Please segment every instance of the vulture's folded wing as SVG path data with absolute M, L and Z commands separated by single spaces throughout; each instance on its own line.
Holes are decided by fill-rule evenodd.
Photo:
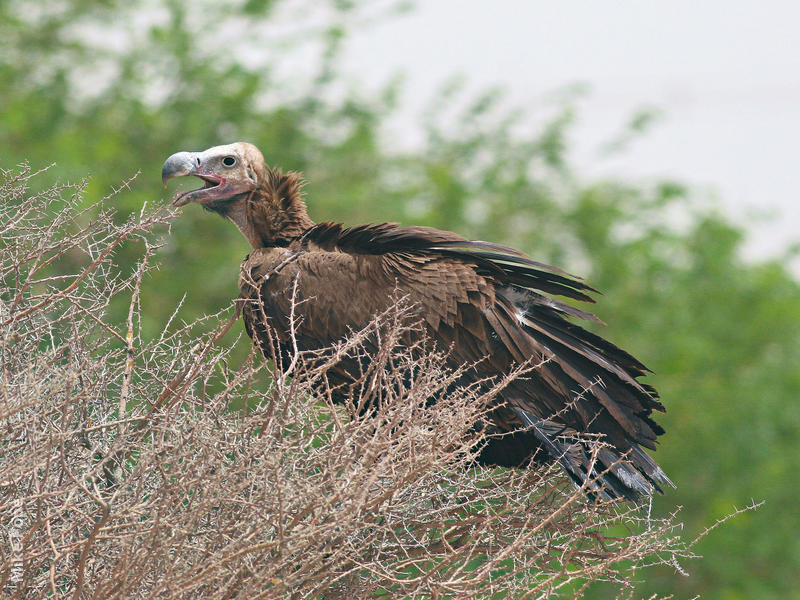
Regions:
M 489 243 L 469 241 L 454 234 L 433 229 L 382 224 L 351 228 L 325 223 L 308 230 L 300 242 L 285 248 L 256 249 L 243 264 L 242 297 L 258 300 L 259 310 L 244 311 L 249 333 L 254 334 L 265 317 L 285 337 L 291 326 L 290 319 L 294 314 L 294 332 L 300 349 L 320 348 L 366 326 L 377 315 L 402 298 L 411 305 L 440 349 L 447 351 L 453 365 L 474 364 L 476 377 L 501 376 L 519 364 L 540 364 L 533 373 L 509 386 L 502 395 L 504 424 L 514 429 L 529 429 L 541 437 L 547 431 L 598 433 L 619 452 L 628 453 L 642 480 L 617 465 L 618 478 L 627 478 L 631 485 L 613 484 L 634 490 L 669 481 L 647 455 L 637 448 L 639 444 L 652 448 L 662 429 L 649 417 L 653 410 L 663 410 L 654 390 L 636 379 L 648 371 L 639 361 L 611 343 L 569 321 L 568 316 L 596 320 L 594 316 L 544 294 L 551 294 L 590 302 L 593 289 L 576 277 L 532 260 L 514 250 Z M 587 455 L 567 443 L 571 455 Z M 544 446 L 552 455 L 552 447 L 537 442 L 533 435 L 532 445 Z

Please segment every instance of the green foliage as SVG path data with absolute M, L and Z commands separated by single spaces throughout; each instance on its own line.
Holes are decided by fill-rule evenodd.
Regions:
M 250 0 L 229 4 L 167 2 L 156 10 L 145 1 L 92 3 L 74 0 L 21 7 L 0 2 L 0 165 L 7 168 L 27 159 L 35 168 L 57 161 L 53 174 L 70 181 L 89 175 L 87 202 L 104 195 L 140 170 L 142 174 L 119 197 L 124 213 L 168 199 L 159 182 L 160 165 L 168 154 L 244 139 L 257 143 L 271 164 L 305 172 L 310 213 L 318 220 L 372 221 L 397 220 L 445 227 L 473 237 L 505 242 L 580 274 L 604 292 L 595 311 L 609 324 L 604 333 L 649 364 L 669 412 L 661 419 L 668 431 L 657 458 L 679 487 L 656 501 L 656 510 L 667 512 L 680 504 L 691 535 L 751 499 L 767 501 L 761 510 L 740 516 L 706 537 L 696 548 L 705 558 L 687 566 L 690 578 L 668 571 L 648 574 L 641 590 L 707 598 L 788 598 L 800 587 L 795 565 L 800 564 L 800 518 L 795 499 L 800 469 L 800 370 L 800 287 L 781 262 L 746 263 L 740 256 L 744 230 L 710 208 L 678 182 L 667 181 L 644 186 L 618 182 L 585 182 L 571 168 L 568 147 L 575 102 L 570 95 L 545 108 L 546 119 L 505 111 L 496 91 L 466 102 L 457 83 L 444 87 L 422 122 L 427 136 L 423 148 L 399 154 L 381 139 L 381 127 L 400 97 L 396 83 L 372 95 L 349 91 L 337 67 L 337 51 L 346 40 L 347 24 L 367 21 L 375 6 L 337 1 L 323 4 Z M 249 248 L 234 227 L 191 206 L 174 223 L 159 256 L 162 267 L 145 282 L 142 293 L 144 336 L 157 333 L 183 295 L 182 319 L 223 309 L 235 295 L 239 261 Z M 657 113 L 643 110 L 607 149 L 620 152 L 631 136 L 647 128 Z

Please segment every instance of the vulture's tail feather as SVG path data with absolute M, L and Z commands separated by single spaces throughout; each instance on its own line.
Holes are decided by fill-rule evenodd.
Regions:
M 614 500 L 622 498 L 633 500 L 651 496 L 654 490 L 661 492 L 660 483 L 674 485 L 657 465 L 637 446 L 633 446 L 624 458 L 609 446 L 592 447 L 592 441 L 578 439 L 574 441 L 559 439 L 566 431 L 564 426 L 538 418 L 523 409 L 514 406 L 513 411 L 525 425 L 526 430 L 531 432 L 553 460 L 557 460 L 576 486 L 585 488 L 589 497 L 605 500 Z

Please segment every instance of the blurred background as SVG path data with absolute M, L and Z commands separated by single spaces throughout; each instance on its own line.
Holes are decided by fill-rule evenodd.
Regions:
M 694 549 L 703 557 L 684 564 L 688 577 L 670 569 L 644 570 L 634 597 L 669 595 L 731 600 L 800 598 L 800 510 L 796 499 L 800 483 L 800 268 L 797 261 L 800 175 L 800 10 L 788 2 L 638 2 L 555 3 L 515 0 L 485 2 L 366 0 L 117 1 L 68 0 L 13 3 L 0 0 L 0 169 L 14 171 L 24 162 L 37 169 L 56 163 L 33 184 L 86 180 L 85 204 L 108 194 L 139 173 L 114 199 L 121 219 L 146 203 L 165 203 L 174 190 L 161 190 L 160 167 L 167 155 L 242 139 L 258 144 L 270 164 L 305 172 L 310 213 L 316 220 L 391 221 L 431 225 L 511 245 L 584 277 L 604 293 L 594 311 L 609 324 L 602 333 L 650 365 L 669 412 L 661 419 L 668 432 L 656 457 L 679 487 L 654 501 L 660 515 L 680 507 L 687 540 L 736 508 L 764 500 L 763 507 L 734 518 L 702 539 Z M 190 205 L 165 233 L 157 270 L 143 288 L 141 330 L 145 338 L 161 330 L 179 302 L 181 321 L 226 308 L 237 293 L 238 265 L 249 247 L 233 226 Z M 131 244 L 117 258 L 130 269 L 142 249 Z M 598 585 L 589 597 L 606 598 L 608 591 Z

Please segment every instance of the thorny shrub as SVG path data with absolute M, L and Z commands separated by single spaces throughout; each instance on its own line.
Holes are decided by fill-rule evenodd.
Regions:
M 172 319 L 156 339 L 142 340 L 138 332 L 139 288 L 157 246 L 152 229 L 168 225 L 172 208 L 146 208 L 120 223 L 106 199 L 87 209 L 80 185 L 59 185 L 36 194 L 28 190 L 35 174 L 26 169 L 2 173 L 0 192 L 0 426 L 0 590 L 7 597 L 133 598 L 510 597 L 579 597 L 593 580 L 614 581 L 621 597 L 629 597 L 643 567 L 692 557 L 691 544 L 680 539 L 678 521 L 652 519 L 645 507 L 594 502 L 568 484 L 557 468 L 485 469 L 471 462 L 482 436 L 472 427 L 492 395 L 465 388 L 442 394 L 455 379 L 436 354 L 413 360 L 396 342 L 403 333 L 396 314 L 387 314 L 313 361 L 295 354 L 285 376 L 252 352 L 244 363 L 233 368 L 218 339 L 234 310 L 185 326 Z M 363 352 L 365 339 L 379 340 L 379 349 L 356 392 L 355 402 L 382 397 L 370 418 L 355 418 L 320 392 L 332 354 Z M 114 262 L 115 253 L 125 244 L 142 245 L 141 262 L 129 273 Z M 108 304 L 121 296 L 129 307 L 127 321 L 111 322 Z M 426 399 L 439 395 L 436 406 L 426 407 Z M 232 400 L 246 408 L 230 411 Z

